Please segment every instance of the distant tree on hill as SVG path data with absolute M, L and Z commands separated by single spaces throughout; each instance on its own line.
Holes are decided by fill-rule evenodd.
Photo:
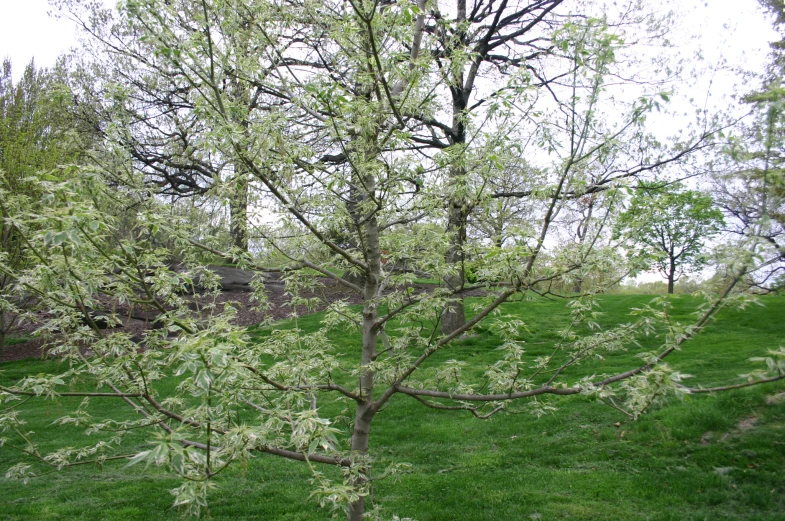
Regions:
M 724 223 L 723 213 L 715 206 L 711 197 L 696 190 L 687 190 L 681 183 L 662 187 L 643 185 L 637 190 L 630 203 L 629 208 L 619 217 L 618 232 L 642 247 L 642 253 L 650 256 L 654 265 L 668 281 L 668 294 L 673 294 L 675 283 L 685 272 L 702 268 L 708 260 L 704 250 L 706 241 L 717 234 Z

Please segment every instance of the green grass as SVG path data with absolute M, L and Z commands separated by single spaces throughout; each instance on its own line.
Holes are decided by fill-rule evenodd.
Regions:
M 439 279 L 427 278 L 416 278 L 412 281 L 417 284 L 439 285 L 443 283 L 443 281 Z
M 33 339 L 33 337 L 26 335 L 16 335 L 12 336 L 7 336 L 5 339 L 5 345 L 9 346 L 19 344 L 25 343 Z
M 540 418 L 524 414 L 499 416 L 483 421 L 461 412 L 428 410 L 406 396 L 396 396 L 372 424 L 371 450 L 379 468 L 392 461 L 411 462 L 413 468 L 396 482 L 378 481 L 374 494 L 388 520 L 394 513 L 420 520 L 517 520 L 540 519 L 607 520 L 784 520 L 785 512 L 785 404 L 767 405 L 766 397 L 785 390 L 785 384 L 778 383 L 727 393 L 676 398 L 633 422 L 617 411 L 585 397 L 556 397 L 548 401 L 559 409 Z M 179 483 L 159 471 L 115 463 L 101 469 L 81 468 L 49 474 L 25 484 L 0 480 L 0 520 L 118 520 L 177 519 L 168 490 Z M 234 467 L 217 478 L 218 488 L 211 494 L 209 517 L 219 520 L 317 520 L 331 517 L 310 496 L 309 475 L 303 464 L 263 455 L 244 467 Z M 711 385 L 738 379 L 737 375 L 754 367 L 746 360 L 764 350 L 785 344 L 785 298 L 764 298 L 765 307 L 722 311 L 710 328 L 668 359 L 678 370 L 698 376 L 692 384 Z M 506 304 L 504 311 L 524 318 L 530 355 L 547 352 L 569 319 L 562 302 L 536 301 Z M 43 401 L 25 417 L 47 448 L 82 442 L 77 428 L 48 426 L 63 406 Z M 481 368 L 495 357 L 496 339 L 483 329 L 474 337 L 459 343 L 435 359 L 459 358 Z M 645 304 L 652 298 L 626 295 L 601 297 L 603 327 L 626 321 L 627 310 Z M 629 368 L 635 359 L 633 352 L 619 352 L 579 367 L 572 375 L 610 373 Z M 0 381 L 7 382 L 29 372 L 56 371 L 54 362 L 24 361 L 0 364 Z M 672 318 L 686 320 L 698 301 L 686 296 L 673 298 Z M 0 472 L 19 458 L 7 447 L 0 447 Z M 317 328 L 319 316 L 301 318 L 298 325 L 307 331 Z M 656 338 L 643 340 L 646 349 L 658 346 Z M 132 434 L 131 445 L 144 442 L 141 434 Z M 117 405 L 95 402 L 94 407 L 110 409 Z

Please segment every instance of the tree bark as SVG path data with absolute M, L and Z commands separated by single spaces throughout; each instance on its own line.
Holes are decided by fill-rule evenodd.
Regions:
M 672 257 L 669 262 L 668 281 L 668 294 L 670 295 L 674 293 L 675 277 L 675 272 L 676 268 L 674 259 Z
M 248 220 L 249 190 L 250 174 L 248 168 L 239 160 L 234 165 L 234 177 L 231 181 L 233 185 L 230 195 L 230 231 L 233 247 L 237 248 L 244 252 L 248 252 L 249 247 Z M 250 125 L 250 115 L 253 109 L 252 104 L 250 87 L 238 77 L 231 79 L 230 89 L 233 96 L 244 108 L 244 114 L 239 123 L 247 131 Z M 248 58 L 254 51 L 249 44 L 248 32 L 241 31 L 236 34 L 238 38 L 236 47 Z
M 357 407 L 353 432 L 351 442 L 352 457 L 355 462 L 359 460 L 360 462 L 362 473 L 352 484 L 356 489 L 363 489 L 367 484 L 369 469 L 367 463 L 367 457 L 369 446 L 369 438 L 371 423 L 373 416 L 370 412 L 370 406 L 372 403 L 372 375 L 370 375 L 371 387 L 371 398 L 367 399 Z M 348 521 L 363 521 L 365 510 L 365 495 L 361 495 L 356 501 L 350 504 L 347 514 Z M 366 378 L 366 374 L 361 379 Z
M 375 325 L 378 318 L 377 300 L 381 270 L 381 251 L 379 243 L 379 232 L 376 211 L 365 220 L 363 228 L 369 270 L 366 274 L 364 287 L 362 363 L 366 368 L 376 359 L 377 332 Z M 367 462 L 370 428 L 375 413 L 373 409 L 374 395 L 374 374 L 371 370 L 363 369 L 359 383 L 361 400 L 357 406 L 351 441 L 352 458 L 360 463 L 361 472 L 359 477 L 352 483 L 356 490 L 364 489 L 367 485 L 370 468 Z M 358 500 L 349 506 L 347 517 L 348 521 L 363 521 L 365 510 L 365 496 L 361 495 Z M 365 194 L 373 194 L 375 190 L 375 178 L 369 174 L 363 181 Z
M 465 275 L 463 266 L 468 212 L 467 203 L 464 196 L 459 195 L 463 190 L 458 190 L 450 196 L 447 232 L 450 243 L 445 258 L 446 264 L 452 267 L 451 273 L 444 278 L 445 286 L 454 292 L 464 287 Z M 466 142 L 466 130 L 464 118 L 470 92 L 464 85 L 463 69 L 455 72 L 450 89 L 452 100 L 452 119 L 450 145 L 460 149 L 460 154 L 464 154 L 464 149 Z M 441 318 L 441 330 L 446 336 L 466 324 L 464 304 L 462 297 L 455 297 L 446 305 Z M 456 0 L 457 11 L 456 22 L 459 28 L 455 35 L 456 47 L 463 47 L 466 37 L 464 23 L 466 19 L 466 0 Z M 463 183 L 467 171 L 461 157 L 449 172 L 451 185 Z
M 461 290 L 465 281 L 465 274 L 463 265 L 464 257 L 463 249 L 466 237 L 466 216 L 459 201 L 452 201 L 447 229 L 450 240 L 450 244 L 445 259 L 447 265 L 453 268 L 452 273 L 443 279 L 447 288 L 453 291 Z M 441 319 L 441 330 L 446 336 L 466 324 L 464 302 L 462 298 L 457 297 L 450 300 L 443 311 Z
M 5 329 L 6 326 L 5 321 L 5 311 L 0 310 L 0 355 L 2 355 L 5 349 L 6 334 Z
M 245 252 L 248 252 L 248 218 L 247 213 L 249 190 L 249 181 L 247 173 L 242 168 L 238 167 L 233 184 L 230 202 L 230 224 L 231 228 L 230 232 L 233 246 Z

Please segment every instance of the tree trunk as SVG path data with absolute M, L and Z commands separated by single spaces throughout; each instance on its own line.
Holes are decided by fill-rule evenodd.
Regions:
M 675 273 L 675 261 L 671 258 L 669 265 L 668 280 L 668 294 L 670 295 L 674 293 Z
M 248 251 L 248 218 L 247 213 L 249 189 L 249 183 L 248 176 L 242 168 L 238 167 L 235 177 L 230 202 L 230 231 L 232 242 L 232 246 L 246 252 Z
M 367 463 L 367 457 L 369 445 L 369 440 L 370 428 L 373 415 L 369 414 L 372 397 L 365 402 L 358 405 L 355 417 L 355 422 L 351 442 L 352 457 L 357 461 L 361 461 L 362 471 L 361 475 L 351 484 L 357 489 L 363 489 L 367 484 L 367 477 L 369 470 Z M 347 521 L 363 521 L 365 510 L 365 495 L 361 495 L 358 500 L 350 504 L 347 514 Z M 372 381 L 372 374 L 370 378 Z
M 448 289 L 456 291 L 464 287 L 465 275 L 463 266 L 468 212 L 467 203 L 462 190 L 458 189 L 450 195 L 447 231 L 450 243 L 445 259 L 446 263 L 452 267 L 452 272 L 443 279 Z M 471 89 L 465 87 L 463 68 L 453 72 L 452 84 L 450 88 L 452 99 L 452 134 L 449 140 L 452 146 L 459 147 L 461 156 L 449 171 L 451 184 L 456 185 L 464 182 L 466 168 L 462 157 L 465 152 L 466 138 L 465 114 Z M 455 331 L 466 323 L 463 297 L 457 296 L 446 305 L 441 318 L 441 332 L 446 335 Z M 466 19 L 466 0 L 457 0 L 456 22 L 458 27 L 455 38 L 458 47 L 464 46 L 466 37 L 464 23 Z
M 453 272 L 444 278 L 447 288 L 453 291 L 458 291 L 464 286 L 465 276 L 463 264 L 464 258 L 463 250 L 466 236 L 466 216 L 460 205 L 455 202 L 450 209 L 447 231 L 450 238 L 450 244 L 445 259 L 446 263 L 453 268 Z M 461 327 L 466 323 L 463 297 L 455 297 L 446 305 L 441 318 L 441 330 L 443 334 L 447 335 Z
M 445 307 L 442 315 L 441 324 L 441 330 L 443 334 L 447 335 L 458 329 L 466 324 L 465 313 L 465 308 L 463 299 L 456 299 L 450 301 Z
M 582 289 L 583 280 L 584 279 L 580 278 L 575 281 L 573 288 L 573 292 L 576 293 L 581 293 Z
M 379 244 L 379 230 L 375 212 L 366 219 L 363 228 L 369 272 L 366 274 L 364 288 L 362 364 L 366 367 L 376 359 L 377 332 L 375 326 L 378 316 L 377 301 L 381 268 L 381 252 Z M 374 393 L 374 373 L 366 368 L 361 374 L 359 384 L 362 401 L 358 402 L 351 442 L 352 458 L 361 465 L 361 475 L 351 484 L 357 489 L 366 489 L 370 468 L 367 463 L 370 428 L 375 413 L 373 409 Z M 361 495 L 359 499 L 349 506 L 347 517 L 348 521 L 363 521 L 365 511 L 365 495 Z M 366 194 L 372 194 L 375 189 L 375 179 L 371 176 L 366 176 L 363 183 Z
M 5 343 L 6 339 L 5 338 L 6 334 L 5 329 L 6 326 L 5 321 L 5 311 L 0 310 L 0 355 L 2 355 L 5 349 Z
M 351 183 L 349 187 L 349 196 L 346 204 L 348 212 L 352 219 L 351 227 L 345 237 L 340 238 L 341 243 L 347 243 L 350 249 L 359 249 L 357 240 L 352 236 L 352 232 L 359 234 L 363 233 L 362 228 L 363 215 L 361 215 L 360 206 L 365 197 L 362 188 L 356 183 Z M 355 269 L 348 269 L 343 272 L 341 278 L 360 287 L 364 287 L 366 279 L 366 274 L 359 272 Z

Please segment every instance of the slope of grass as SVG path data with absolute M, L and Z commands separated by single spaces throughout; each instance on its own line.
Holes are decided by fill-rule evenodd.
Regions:
M 31 336 L 22 334 L 22 335 L 9 336 L 5 338 L 5 345 L 9 346 L 14 345 L 25 343 L 33 339 Z
M 525 414 L 498 416 L 482 421 L 466 413 L 425 409 L 409 397 L 397 395 L 373 423 L 371 441 L 377 469 L 393 461 L 409 462 L 413 467 L 396 482 L 385 480 L 375 483 L 374 497 L 388 520 L 394 513 L 424 520 L 572 519 L 577 520 L 785 520 L 785 404 L 767 404 L 765 398 L 785 390 L 780 383 L 726 393 L 675 398 L 633 422 L 618 411 L 585 397 L 555 397 L 548 402 L 558 409 L 539 418 Z M 45 475 L 26 484 L 0 479 L 0 519 L 18 520 L 39 519 L 115 520 L 177 519 L 168 490 L 179 483 L 155 469 L 127 468 L 121 463 L 108 463 L 101 469 L 82 467 Z M 764 307 L 722 311 L 708 329 L 668 360 L 677 370 L 697 376 L 691 384 L 711 385 L 739 380 L 738 375 L 754 367 L 746 359 L 785 343 L 785 298 L 766 298 Z M 210 499 L 209 518 L 225 520 L 317 520 L 331 517 L 309 497 L 308 470 L 301 464 L 263 455 L 243 467 L 234 467 L 216 479 L 218 486 Z M 535 301 L 506 304 L 504 312 L 522 317 L 528 325 L 526 340 L 532 357 L 549 351 L 570 319 L 563 302 Z M 42 401 L 24 416 L 47 451 L 64 444 L 85 444 L 77 427 L 50 427 L 57 412 L 79 403 L 65 400 L 61 405 Z M 496 357 L 497 338 L 485 330 L 435 358 L 458 358 L 482 369 Z M 600 323 L 606 327 L 627 321 L 627 312 L 648 302 L 651 296 L 602 296 Z M 634 352 L 618 352 L 575 368 L 570 376 L 613 373 L 635 364 Z M 0 382 L 9 382 L 24 374 L 58 370 L 55 362 L 25 361 L 0 364 Z M 698 301 L 687 296 L 673 298 L 672 320 L 688 319 Z M 0 470 L 4 471 L 20 457 L 7 446 L 0 447 Z M 298 325 L 305 330 L 317 329 L 319 316 L 301 318 Z M 129 440 L 131 448 L 144 446 L 142 433 L 134 433 Z M 642 339 L 642 349 L 655 349 L 660 341 L 653 337 Z M 118 404 L 95 402 L 94 407 L 110 412 Z

